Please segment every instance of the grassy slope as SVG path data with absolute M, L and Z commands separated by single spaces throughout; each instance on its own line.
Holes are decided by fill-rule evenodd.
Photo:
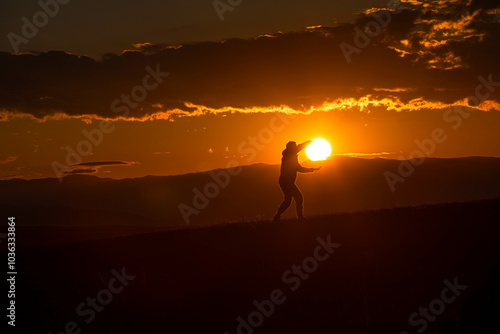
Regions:
M 255 309 L 251 301 L 267 299 L 274 288 L 283 290 L 287 298 L 255 333 L 397 333 L 404 330 L 416 333 L 408 323 L 408 316 L 439 296 L 444 287 L 443 280 L 458 277 L 459 282 L 468 286 L 467 290 L 431 324 L 425 333 L 450 333 L 460 315 L 461 327 L 481 325 L 499 326 L 489 321 L 499 314 L 498 266 L 500 255 L 500 244 L 498 240 L 499 200 L 481 202 L 407 208 L 350 214 L 315 217 L 306 223 L 294 221 L 246 223 L 141 235 L 43 247 L 23 248 L 18 251 L 19 274 L 18 281 L 18 328 L 26 332 L 60 332 L 67 321 L 73 320 L 80 324 L 85 333 L 146 333 L 151 332 L 174 333 L 236 333 L 236 317 L 246 316 Z M 136 278 L 88 325 L 75 311 L 77 305 L 107 285 L 113 268 L 119 270 L 123 267 Z M 283 272 L 312 254 L 319 237 L 326 238 L 329 234 L 341 246 L 293 293 L 281 279 Z M 478 320 L 476 314 L 485 315 L 481 308 L 490 310 L 492 317 Z M 491 328 L 482 332 L 477 329 L 465 333 L 492 333 Z

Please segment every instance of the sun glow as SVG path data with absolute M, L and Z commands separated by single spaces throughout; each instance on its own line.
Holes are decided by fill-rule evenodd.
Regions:
M 330 156 L 331 152 L 331 148 L 329 144 L 326 140 L 320 139 L 315 139 L 312 143 L 307 146 L 305 151 L 307 156 L 310 160 L 315 161 L 325 160 Z

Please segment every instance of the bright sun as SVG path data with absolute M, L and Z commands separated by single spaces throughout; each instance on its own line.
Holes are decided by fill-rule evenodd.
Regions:
M 308 158 L 313 161 L 325 160 L 330 156 L 331 152 L 331 148 L 329 144 L 326 140 L 320 139 L 314 139 L 313 142 L 306 147 L 305 151 Z

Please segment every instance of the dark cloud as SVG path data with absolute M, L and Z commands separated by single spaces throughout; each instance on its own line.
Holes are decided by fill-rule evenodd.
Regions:
M 16 54 L 0 53 L 0 110 L 29 114 L 39 118 L 60 113 L 72 116 L 91 115 L 113 118 L 123 116 L 124 109 L 130 111 L 127 117 L 143 118 L 155 113 L 176 110 L 189 113 L 198 110 L 191 105 L 200 105 L 209 108 L 248 108 L 286 105 L 300 111 L 338 99 L 358 99 L 370 95 L 371 100 L 392 99 L 407 103 L 415 99 L 422 99 L 431 103 L 452 103 L 474 93 L 478 75 L 486 76 L 491 73 L 498 80 L 500 41 L 497 1 L 475 0 L 468 8 L 465 1 L 432 2 L 411 6 L 391 18 L 391 23 L 365 47 L 359 47 L 360 52 L 352 54 L 352 62 L 348 64 L 339 46 L 342 41 L 355 46 L 356 27 L 363 29 L 364 25 L 373 20 L 373 13 L 360 17 L 356 22 L 332 27 L 312 27 L 303 31 L 283 33 L 249 39 L 231 39 L 221 42 L 208 42 L 187 44 L 177 48 L 162 44 L 141 43 L 120 55 L 106 54 L 99 60 L 58 51 L 43 53 Z M 111 104 L 123 94 L 129 95 L 134 88 L 143 85 L 143 79 L 148 73 L 147 67 L 169 73 L 156 88 L 148 91 L 145 99 L 132 107 L 126 107 L 125 102 L 118 102 L 113 112 Z M 489 99 L 500 101 L 500 94 L 498 88 Z
M 471 0 L 471 1 L 469 6 L 471 11 L 480 10 L 488 10 L 498 8 L 500 8 L 500 2 L 497 0 Z

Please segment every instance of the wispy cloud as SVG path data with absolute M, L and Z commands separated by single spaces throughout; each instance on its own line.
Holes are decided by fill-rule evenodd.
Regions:
M 375 158 L 379 157 L 386 158 L 394 158 L 402 153 L 400 152 L 375 152 L 373 153 L 345 153 L 337 155 L 338 156 L 358 157 L 369 158 Z
M 86 162 L 72 165 L 69 167 L 84 167 L 82 166 L 91 167 L 100 167 L 104 166 L 121 165 L 130 165 L 137 164 L 137 162 L 131 161 L 96 161 L 92 162 Z
M 98 172 L 100 168 L 110 166 L 129 166 L 139 164 L 139 162 L 133 161 L 94 161 L 92 162 L 87 162 L 76 164 L 70 165 L 71 170 L 66 171 L 63 173 L 67 175 L 76 174 L 94 174 Z
M 20 178 L 24 177 L 22 176 L 24 175 L 16 174 L 10 174 L 8 175 L 0 176 L 0 178 L 5 179 Z
M 7 164 L 15 161 L 19 158 L 16 156 L 10 156 L 3 160 L 0 160 L 0 164 Z
M 97 173 L 98 169 L 86 168 L 79 168 L 77 169 L 72 169 L 74 170 L 64 172 L 64 174 L 92 174 Z

